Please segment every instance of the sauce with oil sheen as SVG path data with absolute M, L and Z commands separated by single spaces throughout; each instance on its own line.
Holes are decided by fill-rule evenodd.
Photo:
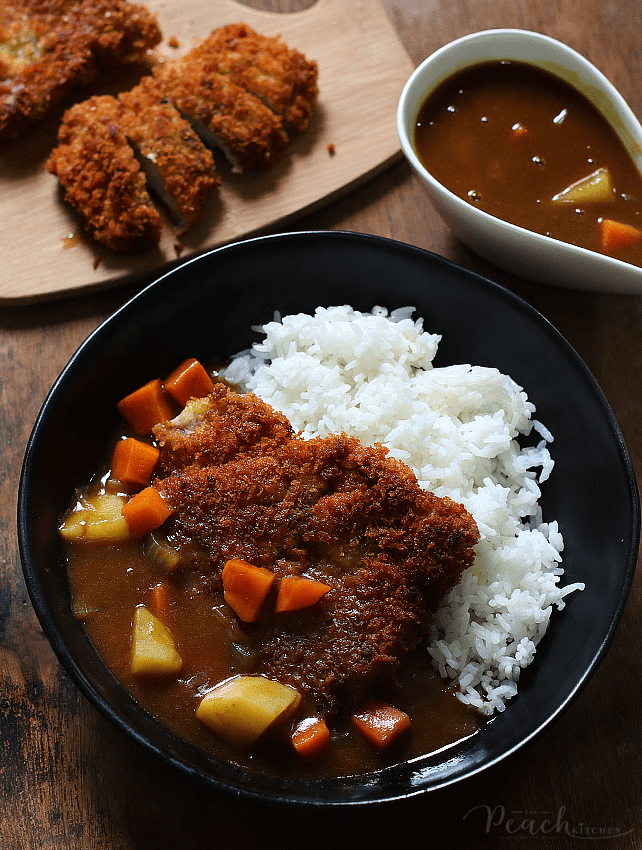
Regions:
M 175 633 L 180 633 L 183 668 L 177 677 L 137 677 L 130 669 L 132 612 L 158 580 L 158 571 L 145 554 L 140 540 L 112 546 L 71 545 L 67 550 L 69 575 L 76 612 L 88 635 L 111 672 L 142 707 L 176 735 L 211 756 L 263 774 L 296 778 L 323 778 L 364 773 L 439 750 L 476 733 L 486 719 L 457 700 L 452 686 L 445 683 L 431 665 L 429 654 L 423 644 L 410 654 L 399 673 L 399 688 L 390 695 L 396 705 L 412 717 L 412 733 L 401 748 L 392 748 L 389 753 L 377 754 L 351 728 L 347 719 L 333 727 L 330 751 L 324 759 L 307 764 L 296 758 L 294 751 L 271 739 L 251 749 L 236 747 L 214 734 L 197 718 L 195 710 L 208 684 L 245 671 L 245 660 L 234 641 L 239 637 L 219 618 L 213 616 L 213 605 L 224 601 L 204 592 L 190 572 L 177 575 L 174 590 L 181 604 L 172 604 L 167 626 Z
M 450 77 L 428 96 L 417 116 L 414 138 L 415 153 L 431 175 L 456 195 L 497 218 L 547 236 L 642 266 L 642 236 L 637 243 L 612 249 L 600 244 L 600 223 L 604 218 L 642 230 L 642 176 L 613 127 L 583 94 L 554 74 L 520 61 L 492 61 L 469 67 Z M 567 188 L 601 170 L 608 170 L 611 186 L 607 199 L 554 202 Z

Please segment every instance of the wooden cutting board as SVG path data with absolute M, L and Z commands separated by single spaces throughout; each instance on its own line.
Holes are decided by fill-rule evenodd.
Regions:
M 80 236 L 79 220 L 63 199 L 57 178 L 45 171 L 45 162 L 54 144 L 62 109 L 19 139 L 0 146 L 0 243 L 3 252 L 0 267 L 0 304 L 22 303 L 161 274 L 178 263 L 214 247 L 279 227 L 331 200 L 381 171 L 401 155 L 396 130 L 396 107 L 402 88 L 413 67 L 379 0 L 318 0 L 311 8 L 289 15 L 254 10 L 231 0 L 150 0 L 145 4 L 157 14 L 165 39 L 158 50 L 171 58 L 180 55 L 217 26 L 243 21 L 265 35 L 281 35 L 286 43 L 318 62 L 320 98 L 315 115 L 307 131 L 292 141 L 284 157 L 266 174 L 234 175 L 221 163 L 222 188 L 209 204 L 205 218 L 191 233 L 180 238 L 168 221 L 159 247 L 134 256 L 117 255 Z M 124 77 L 115 90 L 128 88 L 137 81 Z M 83 99 L 99 89 L 95 87 L 76 96 Z M 171 37 L 178 39 L 178 49 L 167 45 Z

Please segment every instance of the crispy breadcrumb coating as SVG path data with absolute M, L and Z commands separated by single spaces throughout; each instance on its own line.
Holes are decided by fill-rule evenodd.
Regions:
M 210 395 L 203 399 L 191 399 L 182 411 L 174 420 L 159 423 L 154 429 L 154 435 L 160 447 L 159 467 L 164 474 L 194 465 L 203 467 L 222 464 L 241 455 L 259 452 L 273 452 L 276 448 L 294 437 L 294 432 L 287 418 L 252 393 L 243 394 L 230 391 L 224 383 L 216 382 Z
M 138 153 L 149 184 L 163 200 L 182 231 L 189 229 L 202 215 L 204 205 L 212 190 L 221 182 L 215 171 L 212 154 L 203 144 L 188 123 L 171 103 L 163 100 L 163 94 L 149 77 L 132 90 L 119 95 L 119 124 Z
M 234 171 L 261 170 L 268 169 L 287 145 L 288 138 L 279 118 L 256 97 L 216 70 L 216 65 L 206 57 L 191 54 L 155 69 L 154 74 L 159 86 L 180 111 L 192 124 L 195 130 L 208 146 L 221 148 Z
M 83 217 L 86 230 L 99 242 L 115 251 L 127 253 L 149 247 L 159 241 L 162 227 L 161 219 L 148 194 L 144 176 L 123 131 L 118 122 L 119 105 L 115 98 L 107 95 L 91 98 L 68 109 L 59 132 L 59 145 L 52 153 L 47 164 L 49 170 L 58 176 L 65 191 L 65 198 Z
M 162 36 L 155 17 L 143 6 L 123 0 L 0 0 L 0 139 L 14 137 L 35 121 L 39 120 L 75 86 L 93 80 L 103 67 L 120 63 L 139 62 L 145 59 L 152 48 L 160 42 Z
M 85 107 L 81 104 L 64 114 L 57 148 L 49 158 L 48 169 L 59 176 L 67 192 L 66 199 L 88 220 L 87 227 L 97 240 L 115 250 L 129 250 L 147 244 L 140 234 L 140 222 L 133 212 L 137 207 L 149 214 L 150 202 L 140 194 L 142 177 L 135 169 L 136 155 L 154 192 L 163 200 L 182 232 L 195 224 L 202 215 L 207 196 L 220 183 L 209 148 L 220 148 L 235 172 L 269 169 L 289 142 L 284 122 L 291 132 L 306 128 L 317 99 L 317 66 L 276 38 L 261 37 L 243 23 L 218 29 L 185 56 L 159 65 L 133 89 L 109 100 L 92 98 Z M 101 210 L 96 202 L 89 203 L 81 187 L 99 180 L 96 170 L 104 166 L 103 192 L 118 190 L 122 198 L 113 227 L 108 224 L 109 209 L 117 209 L 113 204 Z M 126 190 L 121 167 L 127 161 L 129 201 L 125 203 Z M 125 228 L 129 220 L 133 228 L 130 241 L 126 239 Z M 85 134 L 79 128 L 80 116 L 88 128 Z M 115 162 L 110 162 L 109 145 L 113 145 Z M 96 124 L 96 139 L 92 139 L 92 125 Z M 111 131 L 105 132 L 107 118 Z
M 176 420 L 153 428 L 161 449 L 162 475 L 154 484 L 175 510 L 167 528 L 168 538 L 181 554 L 182 564 L 202 577 L 203 588 L 215 591 L 221 587 L 221 571 L 230 557 L 271 569 L 278 577 L 300 575 L 321 581 L 331 588 L 314 607 L 284 616 L 267 611 L 246 633 L 249 648 L 257 655 L 256 672 L 291 685 L 313 699 L 322 714 L 351 709 L 377 685 L 393 681 L 402 658 L 426 635 L 441 599 L 459 582 L 463 570 L 471 566 L 479 533 L 473 517 L 460 505 L 422 490 L 412 470 L 378 445 L 370 447 L 345 434 L 306 440 L 292 433 L 286 418 L 252 394 L 239 395 L 219 384 L 209 397 L 191 401 Z
M 309 61 L 299 51 L 290 48 L 278 37 L 268 37 L 258 34 L 245 23 L 237 23 L 222 27 L 214 31 L 191 52 L 194 57 L 205 58 L 214 65 L 219 72 L 228 75 L 232 81 L 256 96 L 281 118 L 285 130 L 289 133 L 302 131 L 308 126 L 318 95 L 318 71 L 316 63 Z

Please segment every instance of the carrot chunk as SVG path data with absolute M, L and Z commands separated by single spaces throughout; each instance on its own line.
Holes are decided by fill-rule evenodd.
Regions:
M 181 406 L 185 405 L 190 398 L 200 398 L 210 393 L 214 386 L 212 379 L 199 361 L 194 358 L 189 358 L 173 371 L 164 382 L 165 389 Z
M 275 580 L 274 574 L 267 569 L 253 565 L 239 559 L 230 559 L 226 563 L 222 573 L 224 596 L 225 600 L 243 622 L 253 622 L 257 620 L 264 602 Z
M 173 418 L 174 412 L 170 399 L 164 391 L 162 383 L 159 379 L 153 379 L 121 400 L 117 405 L 118 409 L 128 423 L 137 434 L 148 434 L 154 425 Z
M 298 576 L 287 576 L 280 581 L 275 608 L 276 612 L 294 611 L 314 605 L 321 597 L 331 589 L 328 585 L 316 580 Z
M 148 486 L 132 497 L 122 508 L 122 514 L 126 520 L 133 538 L 139 537 L 159 527 L 172 513 L 171 507 L 154 487 Z
M 297 754 L 307 761 L 318 760 L 328 751 L 330 743 L 330 733 L 324 718 L 314 716 L 305 718 L 297 724 L 291 736 L 292 743 Z
M 111 476 L 118 481 L 143 487 L 150 483 L 152 474 L 160 453 L 155 447 L 132 438 L 117 441 L 112 457 L 111 466 Z
M 372 699 L 363 705 L 360 711 L 351 717 L 351 723 L 366 739 L 372 747 L 380 751 L 387 748 L 411 727 L 411 719 L 406 713 L 379 699 Z
M 631 246 L 638 243 L 642 238 L 642 230 L 629 225 L 608 219 L 601 219 L 599 223 L 600 246 L 603 251 L 608 252 L 615 252 Z
M 149 598 L 149 607 L 153 613 L 160 619 L 164 621 L 169 610 L 171 599 L 170 589 L 167 581 L 162 581 L 151 588 Z

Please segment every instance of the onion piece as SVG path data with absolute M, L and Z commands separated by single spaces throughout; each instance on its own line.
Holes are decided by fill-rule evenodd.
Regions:
M 157 535 L 150 533 L 147 538 L 145 545 L 145 554 L 155 565 L 161 568 L 168 573 L 175 571 L 180 565 L 180 557 L 178 551 L 172 547 L 166 540 L 163 540 Z

